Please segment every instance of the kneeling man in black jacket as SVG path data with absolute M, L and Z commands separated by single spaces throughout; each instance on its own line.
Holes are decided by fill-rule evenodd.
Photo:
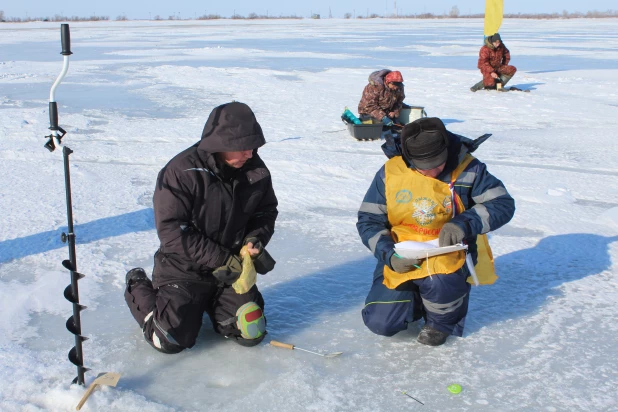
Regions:
M 254 346 L 261 342 L 266 334 L 263 297 L 254 284 L 247 293 L 239 294 L 231 286 L 239 277 L 242 270 L 240 251 L 245 244 L 258 273 L 265 273 L 273 268 L 274 262 L 265 248 L 273 234 L 277 213 L 277 202 L 269 171 L 256 152 L 265 142 L 262 130 L 251 109 L 243 103 L 233 102 L 215 108 L 209 116 L 199 142 L 175 156 L 159 173 L 153 199 L 155 220 L 160 246 L 154 257 L 155 263 L 151 282 L 142 268 L 134 268 L 127 273 L 125 299 L 134 317 L 142 329 L 146 341 L 159 351 L 165 353 L 177 353 L 194 345 L 201 326 L 204 312 L 208 314 L 217 332 L 245 346 Z

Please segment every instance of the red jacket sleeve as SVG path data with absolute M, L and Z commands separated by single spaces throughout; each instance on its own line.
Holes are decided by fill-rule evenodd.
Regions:
M 494 68 L 491 66 L 489 56 L 490 58 L 490 51 L 487 47 L 483 46 L 480 50 L 479 55 L 478 64 L 477 66 L 480 70 L 483 75 L 487 75 L 494 72 Z
M 503 56 L 503 60 L 502 64 L 504 65 L 508 65 L 510 61 L 510 52 L 503 44 L 504 50 Z

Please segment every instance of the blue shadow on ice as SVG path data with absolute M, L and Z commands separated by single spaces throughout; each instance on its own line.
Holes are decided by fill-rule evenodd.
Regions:
M 470 334 L 482 327 L 493 323 L 521 317 L 539 311 L 549 298 L 558 297 L 563 293 L 558 289 L 561 285 L 603 272 L 611 267 L 611 258 L 608 250 L 610 243 L 618 241 L 618 236 L 607 237 L 591 234 L 569 234 L 545 237 L 538 244 L 531 248 L 517 251 L 497 258 L 495 262 L 499 278 L 494 285 L 473 288 L 470 301 L 470 314 L 474 320 L 466 325 L 466 333 Z
M 611 260 L 608 248 L 610 243 L 618 241 L 618 236 L 606 237 L 590 234 L 570 234 L 542 238 L 536 246 L 496 258 L 496 268 L 500 277 L 494 285 L 473 288 L 471 293 L 469 319 L 465 331 L 466 335 L 473 333 L 482 327 L 505 320 L 519 318 L 540 310 L 549 298 L 562 295 L 558 287 L 563 284 L 603 272 L 611 267 Z M 266 302 L 269 325 L 268 329 L 277 333 L 281 338 L 339 315 L 358 306 L 358 325 L 363 328 L 360 311 L 369 290 L 376 261 L 372 256 L 333 267 L 325 268 L 299 278 L 277 284 L 262 290 Z
M 118 236 L 129 233 L 151 230 L 155 228 L 153 209 L 149 208 L 112 217 L 108 217 L 82 224 L 74 225 L 77 245 L 96 241 L 106 238 Z M 61 232 L 67 232 L 67 226 L 58 229 L 0 242 L 0 264 L 12 260 L 61 248 L 68 246 L 60 241 Z
M 528 71 L 525 73 L 531 74 L 535 74 L 552 73 L 556 72 L 569 71 L 566 69 L 553 69 L 551 70 L 542 70 L 532 71 Z
M 266 310 L 268 318 L 268 329 L 276 332 L 277 336 L 282 338 L 286 335 L 296 333 L 301 329 L 309 328 L 319 322 L 336 317 L 354 307 L 358 307 L 358 323 L 362 325 L 361 314 L 360 310 L 363 306 L 372 281 L 373 272 L 376 262 L 375 258 L 369 257 L 314 272 L 308 275 L 268 287 L 262 290 L 266 305 Z
M 546 83 L 520 83 L 516 84 L 510 84 L 509 87 L 513 86 L 523 90 L 534 90 L 538 89 L 534 86 L 544 85 Z

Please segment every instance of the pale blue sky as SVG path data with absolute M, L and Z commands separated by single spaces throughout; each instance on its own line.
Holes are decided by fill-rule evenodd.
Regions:
M 183 18 L 191 18 L 205 14 L 218 14 L 225 17 L 231 16 L 234 12 L 245 16 L 251 13 L 275 15 L 295 15 L 307 17 L 312 13 L 320 13 L 324 18 L 329 16 L 329 7 L 333 17 L 340 18 L 347 12 L 362 15 L 374 13 L 381 15 L 393 14 L 396 6 L 400 14 L 413 14 L 427 12 L 438 14 L 446 13 L 456 4 L 462 14 L 479 13 L 484 11 L 485 0 L 419 0 L 415 1 L 407 0 L 344 0 L 294 1 L 270 0 L 184 1 L 156 0 L 144 1 L 96 0 L 87 2 L 83 0 L 16 0 L 4 2 L 0 7 L 6 17 L 39 17 L 59 14 L 84 17 L 94 15 L 107 16 L 113 19 L 124 14 L 130 19 L 149 18 L 158 15 L 165 19 L 171 15 Z M 571 12 L 578 11 L 584 12 L 593 10 L 604 11 L 618 8 L 617 0 L 549 0 L 505 0 L 505 13 L 543 13 L 567 11 Z

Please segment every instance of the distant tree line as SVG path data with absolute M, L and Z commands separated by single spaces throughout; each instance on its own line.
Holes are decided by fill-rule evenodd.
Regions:
M 387 18 L 414 19 L 471 18 L 484 18 L 484 13 L 462 15 L 457 6 L 453 6 L 449 11 L 442 14 L 425 13 L 419 14 L 400 14 L 382 15 L 368 12 L 364 15 L 352 13 L 346 13 L 342 16 L 346 19 L 364 19 Z M 613 18 L 618 17 L 618 10 L 578 12 L 569 12 L 565 10 L 561 13 L 531 13 L 503 14 L 505 19 L 513 18 L 522 19 L 563 19 L 586 18 Z M 94 15 L 87 17 L 72 16 L 70 17 L 57 14 L 52 17 L 28 17 L 24 18 L 16 17 L 5 17 L 4 11 L 0 10 L 0 22 L 19 22 L 42 21 L 56 22 L 69 21 L 107 21 L 111 19 L 107 16 L 98 16 Z M 227 17 L 216 14 L 207 14 L 194 18 L 198 20 L 237 19 L 253 20 L 262 19 L 302 19 L 302 16 L 292 15 L 262 15 L 255 13 L 250 13 L 246 16 L 234 13 L 231 17 Z M 195 20 L 190 18 L 183 19 L 178 15 L 171 15 L 164 19 L 160 15 L 156 15 L 150 20 Z M 124 21 L 129 20 L 124 14 L 116 17 L 116 21 Z M 320 14 L 312 13 L 311 18 L 316 19 L 320 19 Z
M 278 16 L 270 15 L 261 15 L 252 12 L 245 16 L 233 13 L 235 14 L 228 18 L 233 19 L 246 19 L 250 20 L 265 19 L 302 19 L 303 17 L 295 15 L 282 15 Z M 217 14 L 207 14 L 209 15 L 204 15 L 197 18 L 199 20 L 206 20 L 225 19 L 228 17 L 224 17 Z
M 71 21 L 69 22 L 86 21 L 105 21 L 110 20 L 108 16 L 94 16 L 87 17 L 71 16 L 55 15 L 51 17 L 29 17 L 25 18 L 15 17 L 5 17 L 4 12 L 0 10 L 0 22 L 30 22 L 35 21 L 56 22 Z M 126 16 L 124 19 L 126 20 Z
M 613 18 L 618 17 L 618 10 L 610 10 L 604 11 L 589 11 L 585 13 L 581 12 L 569 12 L 563 9 L 562 13 L 507 13 L 502 16 L 506 19 L 512 18 L 519 19 L 562 19 L 585 18 Z M 432 19 L 455 18 L 485 18 L 484 13 L 462 15 L 457 6 L 453 6 L 449 11 L 442 14 L 425 13 L 419 14 L 395 14 L 384 16 L 380 16 L 376 14 L 360 15 L 354 17 L 358 19 L 371 18 L 399 18 Z M 353 13 L 345 13 L 344 18 L 348 19 L 353 18 Z

